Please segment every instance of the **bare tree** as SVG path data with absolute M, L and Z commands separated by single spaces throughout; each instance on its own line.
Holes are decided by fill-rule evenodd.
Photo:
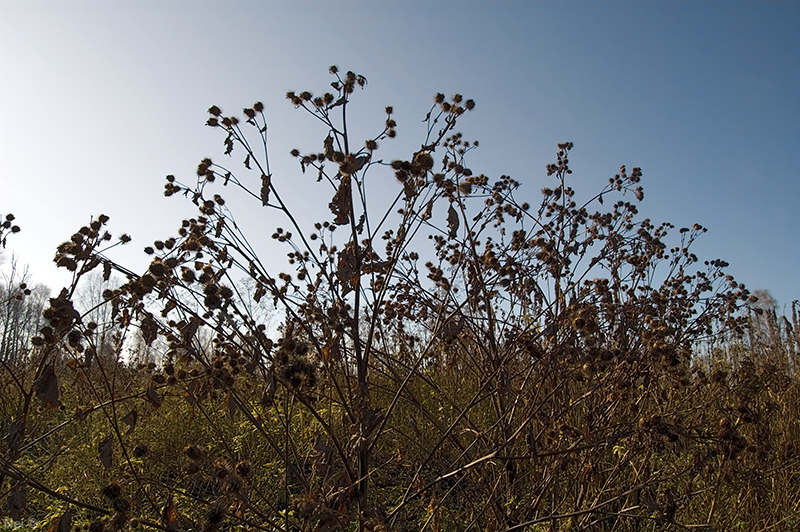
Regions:
M 10 272 L 2 275 L 0 282 L 0 346 L 0 360 L 8 362 L 21 360 L 26 353 L 31 337 L 37 334 L 43 323 L 42 313 L 49 295 L 49 288 L 40 284 L 31 287 L 32 276 L 27 266 L 21 269 L 16 258 L 12 257 L 10 267 Z

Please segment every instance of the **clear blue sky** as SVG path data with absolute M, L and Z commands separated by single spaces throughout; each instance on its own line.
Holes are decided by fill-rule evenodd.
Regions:
M 364 74 L 370 83 L 356 103 L 364 138 L 381 126 L 383 106 L 393 104 L 399 125 L 397 142 L 382 145 L 382 158 L 403 157 L 422 140 L 422 119 L 435 92 L 460 93 L 477 101 L 477 108 L 460 123 L 466 137 L 481 141 L 470 167 L 491 176 L 510 175 L 529 185 L 531 202 L 536 202 L 558 142 L 572 140 L 576 146 L 570 159 L 578 191 L 595 192 L 623 165 L 643 167 L 646 198 L 640 212 L 655 221 L 669 220 L 679 227 L 697 222 L 710 229 L 695 251 L 703 259 L 721 258 L 731 263 L 730 271 L 750 289 L 767 288 L 782 305 L 800 298 L 800 204 L 800 173 L 795 162 L 800 149 L 800 2 L 712 2 L 296 1 L 0 1 L 0 213 L 14 212 L 23 231 L 9 240 L 5 266 L 12 253 L 31 266 L 37 280 L 54 286 L 65 281 L 51 261 L 56 246 L 100 211 L 110 216 L 113 233 L 129 232 L 135 240 L 117 259 L 141 268 L 147 264 L 141 247 L 175 233 L 181 218 L 194 212 L 182 201 L 161 196 L 166 173 L 190 181 L 201 157 L 222 158 L 220 133 L 204 126 L 207 108 L 214 103 L 229 113 L 263 100 L 270 121 L 271 163 L 276 178 L 297 181 L 294 201 L 305 209 L 313 184 L 302 179 L 289 149 L 316 150 L 324 132 L 283 98 L 287 90 L 323 91 L 329 81 L 327 67 L 332 64 Z

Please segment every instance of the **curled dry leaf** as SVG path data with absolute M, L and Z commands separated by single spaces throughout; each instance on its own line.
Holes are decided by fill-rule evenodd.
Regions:
M 112 455 L 113 439 L 113 435 L 109 435 L 98 443 L 98 451 L 100 460 L 102 464 L 106 470 L 110 470 L 112 467 Z
M 329 204 L 329 207 L 332 213 L 335 217 L 334 222 L 337 225 L 346 225 L 349 221 L 349 215 L 350 213 L 349 204 L 351 197 L 350 177 L 345 175 L 342 178 L 336 193 Z
M 457 212 L 452 205 L 449 206 L 447 220 L 449 231 L 449 238 L 452 239 L 457 236 L 457 231 L 459 227 L 459 218 Z
M 262 206 L 266 206 L 269 202 L 270 189 L 271 181 L 271 175 L 262 174 L 261 178 L 262 184 L 260 191 L 260 197 L 262 202 Z
M 358 283 L 359 271 L 358 261 L 356 255 L 356 247 L 351 240 L 338 255 L 338 261 L 336 274 L 342 284 L 344 294 L 354 290 Z
M 41 401 L 44 408 L 49 409 L 54 409 L 58 408 L 59 402 L 59 395 L 58 380 L 52 365 L 47 365 L 34 383 L 34 388 L 36 395 Z

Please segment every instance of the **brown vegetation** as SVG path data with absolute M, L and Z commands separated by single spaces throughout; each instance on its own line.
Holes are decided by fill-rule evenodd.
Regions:
M 106 258 L 111 239 L 102 214 L 57 249 L 56 264 L 74 272 L 74 283 L 50 301 L 43 315 L 48 323 L 16 357 L 2 361 L 0 426 L 3 434 L 0 486 L 11 518 L 32 517 L 54 532 L 78 524 L 96 532 L 147 527 L 165 530 L 577 530 L 790 529 L 800 524 L 798 466 L 797 314 L 789 320 L 762 309 L 760 321 L 741 311 L 751 294 L 725 273 L 723 260 L 700 262 L 689 247 L 706 230 L 699 225 L 679 230 L 638 217 L 642 171 L 624 167 L 597 193 L 581 203 L 570 185 L 570 143 L 560 143 L 538 206 L 517 199 L 520 184 L 506 175 L 494 180 L 467 167 L 468 154 L 478 146 L 455 131 L 456 122 L 476 104 L 460 95 L 435 95 L 421 148 L 404 159 L 378 160 L 379 149 L 396 134 L 392 107 L 374 137 L 358 142 L 348 134 L 347 109 L 364 77 L 332 68 L 332 93 L 289 92 L 286 97 L 324 126 L 320 153 L 291 152 L 330 194 L 330 219 L 308 227 L 284 201 L 285 178 L 270 174 L 263 104 L 244 109 L 242 121 L 211 106 L 207 124 L 223 133 L 226 156 L 241 152 L 243 169 L 235 171 L 204 158 L 189 185 L 167 176 L 166 196 L 186 196 L 198 206 L 199 216 L 183 221 L 176 234 L 145 249 L 153 258 L 147 271 L 138 275 Z M 275 271 L 221 196 L 222 190 L 260 202 L 276 242 L 287 250 L 289 271 Z M 79 279 L 96 269 L 125 276 L 125 283 L 104 293 L 109 323 L 92 322 L 72 305 Z M 397 182 L 390 208 L 371 212 L 365 187 L 389 172 Z M 269 302 L 286 318 L 278 333 L 268 330 L 257 311 Z M 156 362 L 129 363 L 121 355 L 131 344 L 158 352 Z

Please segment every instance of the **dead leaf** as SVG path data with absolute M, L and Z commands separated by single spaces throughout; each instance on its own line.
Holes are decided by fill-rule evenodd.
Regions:
M 350 177 L 346 175 L 341 177 L 342 178 L 338 189 L 329 205 L 330 210 L 335 216 L 334 223 L 337 225 L 346 225 L 349 221 L 351 194 Z
M 244 165 L 247 169 L 251 169 L 250 162 L 251 155 L 248 153 L 244 161 Z
M 170 491 L 162 511 L 162 524 L 169 530 L 177 530 L 179 527 L 179 515 L 174 500 L 173 495 Z
M 177 307 L 177 303 L 175 300 L 171 299 L 164 305 L 164 307 L 161 312 L 161 316 L 166 318 L 169 313 Z
M 157 337 L 158 331 L 158 327 L 152 315 L 148 314 L 142 319 L 140 327 L 142 333 L 142 337 L 146 345 L 150 347 Z
M 84 366 L 87 368 L 91 367 L 92 361 L 96 354 L 96 350 L 93 346 L 89 346 L 86 350 L 84 354 Z
M 337 331 L 334 336 L 327 345 L 322 348 L 322 354 L 324 362 L 328 363 L 333 359 L 339 359 L 340 355 L 340 347 L 339 342 L 341 337 L 341 333 Z
M 431 218 L 432 214 L 433 203 L 433 199 L 432 199 L 428 201 L 428 202 L 422 217 L 422 220 L 427 220 Z
M 357 414 L 361 419 L 364 437 L 368 437 L 371 433 L 383 419 L 383 416 L 375 410 L 363 406 Z
M 228 393 L 225 398 L 225 402 L 227 409 L 228 416 L 233 420 L 238 409 L 238 403 L 235 397 L 230 393 Z
M 444 341 L 449 342 L 455 340 L 464 328 L 465 320 L 464 316 L 462 315 L 459 320 L 453 319 L 446 320 L 441 329 L 441 336 Z
M 27 499 L 27 494 L 23 485 L 17 485 L 9 494 L 7 498 L 8 514 L 12 519 L 17 521 L 21 519 L 23 511 L 26 505 Z
M 53 518 L 50 525 L 47 530 L 47 532 L 70 532 L 71 527 L 72 513 L 68 510 L 59 517 Z
M 138 419 L 138 409 L 135 407 L 123 416 L 120 420 L 130 426 L 128 430 L 127 430 L 126 434 L 132 433 L 137 423 Z
M 362 169 L 366 165 L 370 158 L 370 155 L 362 155 L 356 158 L 353 154 L 349 154 L 340 166 L 340 172 L 344 175 L 351 175 Z
M 18 420 L 11 423 L 9 427 L 8 440 L 9 450 L 12 456 L 16 455 L 20 448 L 24 434 L 24 423 Z
M 253 298 L 256 303 L 260 302 L 261 298 L 266 294 L 266 290 L 264 286 L 262 284 L 258 284 L 255 289 L 254 293 Z
M 111 263 L 107 261 L 104 261 L 103 266 L 103 281 L 106 282 L 110 279 L 111 271 Z
M 100 459 L 102 464 L 106 470 L 110 470 L 112 467 L 112 455 L 113 439 L 113 435 L 109 435 L 98 443 L 98 451 Z
M 331 472 L 333 450 L 326 442 L 322 434 L 318 433 L 315 438 L 314 445 L 317 452 L 314 467 L 325 479 Z
M 226 147 L 225 151 L 225 155 L 229 155 L 233 150 L 234 146 L 233 141 L 233 132 L 229 133 L 224 142 L 224 143 Z
M 181 326 L 179 326 L 184 344 L 188 345 L 191 341 L 196 333 L 199 327 L 199 323 L 196 319 L 192 319 L 187 323 L 185 323 Z
M 48 365 L 44 368 L 34 384 L 34 388 L 37 396 L 42 402 L 42 406 L 47 409 L 54 409 L 58 408 L 59 402 L 59 396 L 58 381 L 53 367 Z
M 264 390 L 261 400 L 261 404 L 265 406 L 271 406 L 273 403 L 277 388 L 277 380 L 274 371 L 270 371 L 270 372 L 267 378 L 267 385 Z
M 153 384 L 151 383 L 146 392 L 145 398 L 152 404 L 157 408 L 160 407 L 162 401 L 157 392 Z
M 355 246 L 352 241 L 346 245 L 342 251 L 338 253 L 338 261 L 336 274 L 343 286 L 343 295 L 355 289 L 358 281 L 359 271 L 355 250 Z
M 260 192 L 260 197 L 262 201 L 262 205 L 265 206 L 269 203 L 269 199 L 271 179 L 271 175 L 262 174 L 261 178 L 262 180 L 262 184 Z
M 451 204 L 448 210 L 448 215 L 447 219 L 449 231 L 449 238 L 452 239 L 456 237 L 459 226 L 459 218 L 457 212 Z

